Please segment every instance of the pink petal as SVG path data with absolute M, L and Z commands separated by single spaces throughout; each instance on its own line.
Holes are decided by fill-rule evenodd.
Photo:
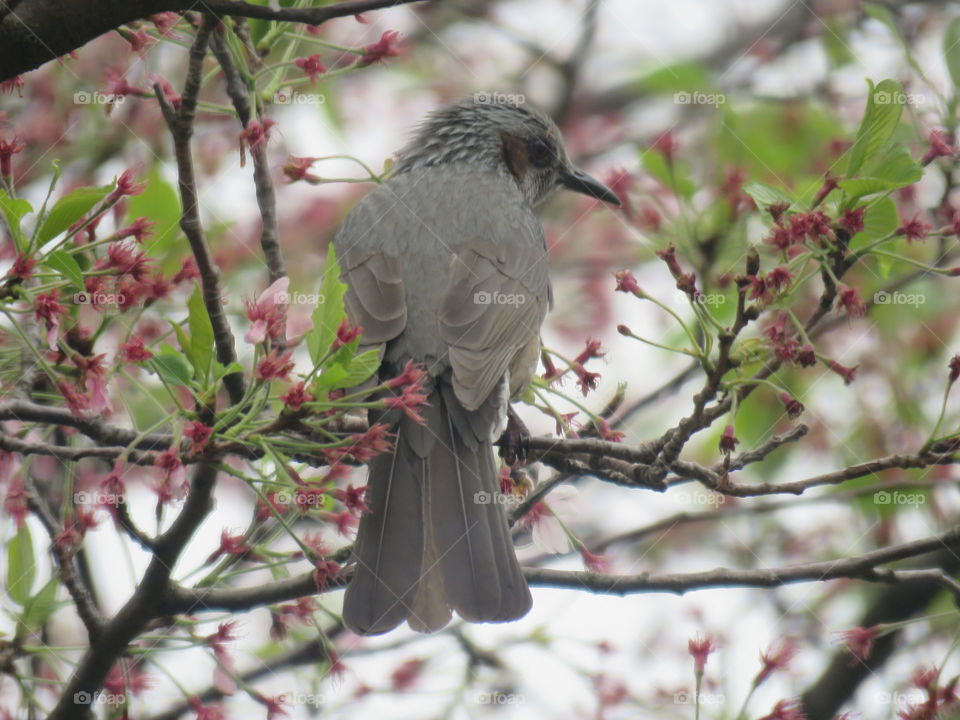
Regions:
M 313 327 L 312 319 L 310 314 L 298 313 L 297 314 L 289 313 L 287 319 L 285 333 L 286 341 L 288 346 L 292 346 L 299 342 L 307 331 Z
M 263 342 L 266 336 L 267 326 L 267 322 L 261 319 L 254 322 L 250 329 L 244 334 L 244 339 L 247 343 L 256 344 Z
M 259 297 L 256 304 L 261 308 L 268 309 L 280 304 L 285 304 L 287 300 L 289 284 L 289 277 L 282 277 L 277 280 L 266 289 Z

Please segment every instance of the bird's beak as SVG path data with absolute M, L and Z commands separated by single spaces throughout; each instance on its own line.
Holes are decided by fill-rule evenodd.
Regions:
M 604 201 L 619 207 L 621 203 L 616 194 L 604 184 L 581 170 L 574 168 L 565 171 L 559 182 L 562 186 L 573 191 Z

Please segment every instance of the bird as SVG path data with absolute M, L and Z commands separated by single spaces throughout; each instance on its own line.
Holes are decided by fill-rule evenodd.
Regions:
M 425 370 L 423 392 L 428 398 L 417 419 L 396 408 L 369 412 L 369 421 L 389 425 L 393 449 L 369 461 L 366 503 L 351 556 L 352 574 L 344 594 L 343 623 L 357 635 L 383 634 L 406 622 L 416 632 L 435 632 L 449 623 L 454 612 L 467 622 L 508 622 L 526 615 L 533 600 L 517 559 L 500 490 L 496 443 L 503 434 L 507 445 L 519 446 L 525 427 L 507 436 L 510 402 L 523 392 L 535 373 L 540 351 L 540 329 L 552 301 L 546 235 L 534 210 L 560 187 L 619 206 L 615 192 L 571 163 L 555 122 L 519 96 L 485 93 L 430 111 L 398 156 L 388 177 L 349 211 L 333 239 L 345 292 L 346 315 L 361 331 L 361 349 L 377 349 L 380 358 L 379 379 L 395 377 L 412 361 Z

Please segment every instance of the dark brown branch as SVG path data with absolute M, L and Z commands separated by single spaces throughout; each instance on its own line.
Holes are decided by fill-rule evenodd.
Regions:
M 154 85 L 156 97 L 173 138 L 182 208 L 181 227 L 188 240 L 199 271 L 204 304 L 213 327 L 217 359 L 224 366 L 236 361 L 235 341 L 225 315 L 221 300 L 219 276 L 207 245 L 199 215 L 196 181 L 190 144 L 202 73 L 202 66 L 213 27 L 219 22 L 214 16 L 205 15 L 190 53 L 188 70 L 180 107 L 174 110 L 159 85 Z M 244 396 L 244 382 L 242 372 L 226 374 L 223 381 L 231 400 L 236 405 Z
M 164 603 L 170 584 L 170 575 L 183 549 L 212 507 L 212 497 L 217 471 L 214 465 L 202 464 L 194 471 L 190 491 L 178 516 L 171 526 L 154 544 L 154 554 L 146 571 L 135 592 L 116 615 L 103 628 L 86 652 L 48 720 L 73 720 L 92 717 L 89 705 L 81 706 L 75 703 L 75 697 L 94 697 L 100 689 L 109 670 L 125 651 L 129 645 L 147 626 L 149 622 L 164 615 Z
M 262 228 L 260 242 L 269 272 L 269 283 L 287 275 L 278 240 L 278 228 L 275 192 L 267 160 L 266 141 L 252 144 L 250 151 L 253 160 L 256 195 L 261 217 Z M 235 65 L 221 28 L 214 33 L 212 40 L 212 49 L 225 74 L 227 92 L 234 106 L 242 127 L 246 128 L 252 117 L 252 111 L 248 86 Z
M 601 594 L 624 595 L 641 593 L 664 592 L 679 594 L 697 590 L 721 587 L 772 587 L 801 582 L 814 582 L 844 578 L 883 583 L 896 583 L 913 577 L 879 567 L 886 564 L 931 553 L 944 548 L 960 547 L 960 526 L 938 535 L 878 549 L 858 556 L 758 570 L 733 570 L 722 568 L 701 572 L 654 575 L 647 573 L 624 576 L 524 567 L 524 575 L 532 586 L 574 589 Z M 317 592 L 312 572 L 295 577 L 250 588 L 228 589 L 207 589 L 172 587 L 163 604 L 166 614 L 207 611 L 242 611 L 269 604 L 288 601 Z M 328 589 L 343 587 L 349 581 L 350 571 L 344 570 L 330 581 Z
M 304 8 L 275 8 L 230 0 L 204 0 L 200 3 L 187 0 L 128 0 L 121 2 L 110 0 L 90 0 L 81 3 L 68 0 L 23 0 L 13 8 L 9 0 L 0 0 L 0 81 L 7 80 L 57 58 L 122 25 L 166 11 L 200 10 L 220 16 L 234 16 L 319 25 L 332 19 L 419 1 L 415 0 L 351 0 L 322 7 Z
M 622 595 L 653 592 L 667 592 L 681 595 L 689 591 L 721 587 L 775 587 L 793 583 L 830 580 L 843 578 L 885 583 L 896 583 L 914 578 L 899 571 L 884 570 L 878 566 L 944 549 L 960 547 L 960 526 L 946 532 L 924 539 L 878 549 L 859 556 L 759 570 L 732 570 L 725 568 L 693 573 L 655 575 L 646 573 L 627 576 L 604 575 L 599 573 L 527 568 L 523 572 L 531 585 L 581 590 L 603 594 Z
M 670 468 L 679 475 L 695 479 L 716 492 L 731 496 L 744 497 L 777 494 L 792 494 L 799 495 L 812 488 L 824 485 L 836 485 L 854 479 L 897 468 L 902 469 L 912 469 L 928 467 L 934 465 L 946 465 L 960 462 L 960 456 L 949 453 L 939 454 L 928 453 L 908 455 L 900 454 L 891 455 L 852 465 L 845 468 L 801 480 L 781 483 L 743 484 L 733 482 L 722 473 L 722 468 L 710 469 L 696 463 L 684 461 L 676 461 Z

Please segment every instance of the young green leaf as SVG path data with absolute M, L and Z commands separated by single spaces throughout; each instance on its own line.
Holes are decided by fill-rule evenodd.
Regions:
M 166 382 L 176 385 L 189 386 L 194 374 L 193 369 L 185 355 L 169 346 L 164 345 L 164 351 L 152 358 L 157 372 Z
M 340 279 L 340 269 L 334 248 L 331 244 L 324 267 L 320 300 L 312 315 L 313 328 L 306 338 L 311 357 L 315 365 L 326 355 L 336 336 L 336 332 L 345 315 L 343 298 L 347 287 Z
M 943 49 L 945 61 L 952 81 L 955 88 L 960 87 L 960 17 L 956 17 L 950 23 L 945 32 L 943 43 Z
M 6 580 L 7 592 L 11 599 L 23 607 L 30 596 L 36 573 L 36 565 L 33 544 L 29 526 L 25 522 L 7 545 L 7 575 Z
M 27 214 L 33 212 L 33 208 L 29 202 L 21 198 L 12 198 L 2 189 L 0 189 L 0 210 L 3 214 L 7 225 L 15 241 L 18 251 L 25 251 L 27 244 L 21 228 L 21 220 Z
M 147 185 L 142 193 L 127 198 L 127 220 L 133 220 L 139 217 L 147 217 L 156 224 L 152 228 L 154 234 L 147 246 L 151 256 L 161 258 L 162 270 L 169 271 L 176 269 L 183 260 L 178 252 L 172 252 L 172 245 L 179 235 L 181 213 L 179 196 L 173 185 L 164 178 L 158 166 L 153 166 L 146 175 Z
M 853 146 L 850 151 L 847 173 L 850 178 L 855 177 L 865 162 L 872 160 L 874 156 L 887 142 L 893 134 L 900 120 L 905 96 L 900 83 L 886 78 L 875 86 L 868 80 L 867 106 Z
M 318 379 L 318 383 L 321 388 L 329 390 L 354 387 L 363 383 L 371 377 L 380 365 L 379 351 L 371 350 L 351 358 L 345 363 L 334 363 L 322 373 Z
M 45 258 L 44 264 L 56 271 L 61 275 L 69 282 L 81 290 L 84 288 L 84 280 L 81 268 L 75 259 L 63 250 L 56 250 Z
M 188 301 L 188 322 L 190 329 L 190 350 L 189 354 L 197 376 L 197 380 L 205 384 L 209 376 L 211 364 L 214 356 L 214 334 L 211 322 L 205 306 L 199 285 L 195 285 L 195 289 Z
M 789 208 L 797 209 L 797 201 L 784 193 L 778 189 L 760 182 L 755 182 L 747 184 L 743 187 L 743 191 L 753 199 L 759 209 L 764 212 L 768 209 L 770 205 L 781 202 L 786 203 Z
M 37 235 L 38 244 L 41 246 L 67 229 L 88 212 L 113 189 L 112 185 L 98 187 L 89 186 L 77 188 L 58 200 L 54 206 L 43 220 L 39 228 Z
M 57 579 L 53 578 L 35 595 L 27 601 L 21 620 L 22 625 L 31 631 L 40 628 L 57 608 L 57 592 L 59 585 Z

